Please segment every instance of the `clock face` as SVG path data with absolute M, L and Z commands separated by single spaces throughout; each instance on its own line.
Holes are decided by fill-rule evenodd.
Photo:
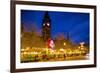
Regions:
M 43 26 L 46 26 L 44 25 L 50 26 L 50 24 L 49 23 L 45 24 L 44 22 Z
M 47 26 L 50 26 L 49 22 L 48 24 L 47 22 Z
M 42 25 L 45 26 L 45 23 Z

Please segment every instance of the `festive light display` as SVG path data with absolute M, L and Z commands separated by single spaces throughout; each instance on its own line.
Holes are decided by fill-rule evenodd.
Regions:
M 73 49 L 74 48 L 67 48 L 65 49 L 61 48 L 57 49 L 47 48 L 39 48 L 35 47 L 31 48 L 28 47 L 24 49 L 21 49 L 21 62 L 36 62 L 41 61 L 39 62 L 44 61 L 57 61 L 61 60 L 59 61 L 63 60 L 61 61 L 66 60 L 66 61 L 69 60 L 75 60 L 79 59 L 77 60 L 85 59 L 86 55 L 88 54 L 87 50 L 89 49 L 82 44 L 81 43 L 78 47 Z

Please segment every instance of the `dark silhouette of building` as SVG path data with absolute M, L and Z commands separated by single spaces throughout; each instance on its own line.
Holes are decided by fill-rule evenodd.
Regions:
M 51 38 L 51 22 L 48 12 L 46 11 L 44 16 L 42 26 L 42 30 L 43 40 L 46 41 L 50 38 Z

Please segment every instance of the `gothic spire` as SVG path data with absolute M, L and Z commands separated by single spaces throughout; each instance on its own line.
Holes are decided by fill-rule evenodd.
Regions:
M 45 22 L 50 22 L 50 19 L 48 11 L 46 11 L 44 15 L 44 22 L 47 21 Z

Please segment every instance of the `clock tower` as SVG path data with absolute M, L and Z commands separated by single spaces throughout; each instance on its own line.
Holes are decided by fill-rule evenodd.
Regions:
M 50 39 L 51 35 L 51 21 L 49 15 L 50 14 L 46 11 L 44 15 L 42 26 L 42 30 L 43 40 L 46 41 Z

